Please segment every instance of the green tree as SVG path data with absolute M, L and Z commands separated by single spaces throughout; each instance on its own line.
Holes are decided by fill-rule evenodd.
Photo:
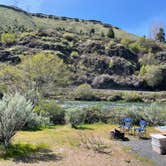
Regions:
M 101 35 L 101 37 L 104 38 L 105 36 L 104 32 L 102 30 Z
M 160 41 L 161 42 L 165 42 L 165 33 L 163 28 L 160 28 L 158 33 L 156 35 L 156 40 Z
M 52 88 L 60 86 L 61 87 L 62 87 L 68 84 L 69 78 L 69 72 L 67 69 L 67 67 L 61 59 L 54 55 L 40 53 L 33 56 L 24 58 L 22 63 L 19 67 L 20 70 L 24 71 L 25 75 L 25 79 L 27 86 L 28 84 L 29 89 L 34 89 L 42 93 L 46 93 L 53 90 Z
M 8 65 L 0 65 L 0 85 L 2 85 L 6 86 L 8 90 L 13 91 L 20 91 L 25 93 L 26 92 L 33 89 L 43 95 L 45 94 L 53 91 L 53 88 L 65 86 L 68 84 L 70 74 L 66 66 L 61 59 L 54 55 L 53 55 L 40 53 L 32 56 L 27 56 L 22 59 L 22 63 L 16 66 Z
M 94 35 L 95 33 L 95 29 L 93 27 L 90 31 L 90 36 Z
M 115 38 L 115 34 L 113 29 L 114 28 L 110 27 L 107 34 L 107 37 L 111 38 Z

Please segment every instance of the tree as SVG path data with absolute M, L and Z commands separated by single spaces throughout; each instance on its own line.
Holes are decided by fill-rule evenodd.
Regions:
M 90 31 L 90 36 L 94 35 L 95 33 L 95 29 L 93 27 Z
M 39 53 L 33 56 L 24 58 L 22 63 L 19 67 L 25 74 L 25 78 L 26 84 L 29 88 L 30 89 L 34 89 L 38 91 L 43 94 L 47 91 L 51 90 L 52 92 L 52 88 L 59 86 L 61 87 L 67 85 L 69 80 L 69 71 L 68 71 L 66 66 L 62 60 L 56 56 L 55 55 Z
M 160 41 L 161 42 L 165 42 L 165 33 L 163 28 L 160 28 L 158 33 L 156 35 L 156 40 Z
M 46 54 L 41 53 L 31 56 L 27 56 L 22 59 L 22 63 L 16 66 L 8 65 L 0 65 L 0 85 L 4 85 L 10 92 L 15 91 L 17 91 L 25 93 L 32 89 L 40 94 L 45 94 L 50 91 L 53 91 L 53 88 L 58 86 L 62 87 L 68 84 L 70 74 L 66 66 L 61 59 L 54 55 Z
M 104 38 L 105 36 L 104 32 L 102 30 L 101 35 L 101 37 Z
M 115 35 L 112 27 L 110 27 L 107 34 L 107 37 L 111 38 L 115 38 Z
M 150 35 L 149 33 L 150 36 L 149 37 L 154 40 L 156 40 L 156 37 L 159 32 L 160 28 L 163 28 L 164 26 L 164 24 L 163 23 L 159 21 L 156 21 L 152 23 L 150 29 Z
M 11 138 L 15 135 L 18 130 L 22 129 L 30 117 L 33 109 L 33 106 L 31 102 L 26 100 L 26 98 L 17 93 L 14 96 L 10 95 L 4 95 L 3 99 L 1 100 L 0 101 L 0 143 L 2 143 L 6 148 L 10 143 Z

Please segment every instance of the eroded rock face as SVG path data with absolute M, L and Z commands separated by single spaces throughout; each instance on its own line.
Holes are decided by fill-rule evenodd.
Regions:
M 136 89 L 142 89 L 144 88 L 144 84 L 143 80 L 142 80 L 137 77 L 133 75 L 127 77 L 123 76 L 111 75 L 113 76 L 106 74 L 102 74 L 104 75 L 100 75 L 96 77 L 95 77 L 92 83 L 92 85 L 94 88 L 103 89 L 110 89 L 119 88 Z
M 92 83 L 92 85 L 94 88 L 101 89 L 107 89 L 112 88 L 117 86 L 116 82 L 113 80 L 111 76 L 107 74 L 105 74 L 95 77 Z
M 105 50 L 104 43 L 97 41 L 84 41 L 81 43 L 80 44 L 78 47 L 78 50 L 80 50 L 80 53 L 83 54 L 92 54 L 96 53 L 102 55 L 100 54 L 105 54 Z
M 154 55 L 154 59 L 160 64 L 165 64 L 166 62 L 166 51 L 161 51 L 163 52 L 159 52 Z
M 137 68 L 136 69 L 136 64 L 131 61 L 129 61 L 121 57 L 117 57 L 115 56 L 111 58 L 109 65 L 109 71 L 108 73 L 112 75 L 112 74 L 123 75 L 131 75 L 135 73 L 133 72 L 135 72 Z
M 0 50 L 0 62 L 6 62 L 14 64 L 18 64 L 21 60 L 18 56 L 14 56 L 8 51 Z
M 105 56 L 101 56 L 91 55 L 87 54 L 89 55 L 85 55 L 81 56 L 80 63 L 93 72 L 101 74 L 107 73 L 109 70 L 109 66 L 110 58 Z
M 124 46 L 120 44 L 115 44 L 117 45 L 114 45 L 110 48 L 105 51 L 105 54 L 108 56 L 112 57 L 114 56 L 121 57 L 127 60 L 135 62 L 138 62 L 138 56 L 134 53 L 128 49 Z

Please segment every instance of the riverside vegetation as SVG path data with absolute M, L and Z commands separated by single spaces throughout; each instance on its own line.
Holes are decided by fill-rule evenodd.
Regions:
M 0 28 L 0 90 L 1 94 L 0 105 L 0 142 L 2 146 L 0 148 L 0 156 L 4 159 L 12 158 L 19 161 L 24 159 L 28 162 L 27 155 L 33 163 L 37 160 L 56 161 L 62 160 L 63 156 L 58 156 L 54 155 L 56 146 L 63 151 L 69 156 L 69 152 L 75 154 L 79 147 L 84 147 L 92 156 L 95 155 L 97 160 L 99 158 L 108 165 L 111 160 L 106 159 L 112 150 L 121 154 L 124 160 L 119 164 L 123 165 L 133 160 L 133 164 L 141 164 L 143 161 L 138 161 L 133 157 L 121 150 L 124 148 L 109 147 L 110 139 L 104 135 L 101 139 L 101 133 L 98 131 L 104 128 L 108 131 L 117 126 L 121 119 L 127 116 L 133 117 L 135 124 L 138 124 L 139 119 L 143 117 L 148 122 L 149 126 L 166 125 L 166 108 L 164 104 L 162 106 L 157 103 L 153 103 L 147 108 L 140 109 L 136 108 L 120 109 L 103 109 L 99 107 L 93 107 L 78 109 L 65 109 L 57 104 L 51 97 L 56 98 L 65 99 L 96 101 L 118 101 L 123 100 L 129 102 L 143 102 L 156 101 L 165 102 L 166 96 L 165 92 L 110 91 L 107 89 L 147 90 L 152 91 L 165 90 L 166 56 L 166 44 L 162 41 L 157 41 L 139 37 L 128 33 L 114 26 L 93 20 L 86 21 L 74 18 L 58 17 L 50 15 L 29 13 L 17 8 L 8 6 L 0 5 L 0 19 L 1 23 Z M 64 132 L 69 132 L 71 138 L 69 140 L 72 147 L 68 147 Z M 94 139 L 90 137 L 90 129 L 94 130 L 93 134 L 98 133 L 100 137 L 95 136 Z M 78 152 L 79 157 L 86 156 L 84 150 Z M 75 134 L 79 134 L 78 130 L 85 130 L 85 132 L 76 138 Z M 30 136 L 31 135 L 42 144 L 38 144 Z M 127 155 L 130 161 L 125 161 Z M 48 147 L 47 144 L 53 146 L 53 148 Z M 115 144 L 115 142 L 111 142 L 111 146 Z M 69 124 L 72 128 L 65 126 Z M 61 88 L 63 91 L 56 91 Z M 102 123 L 101 126 L 95 123 Z M 53 142 L 57 141 L 57 146 Z M 117 155 L 113 157 L 117 160 Z M 50 143 L 46 137 L 49 137 Z M 70 90 L 74 87 L 74 91 Z M 68 162 L 72 165 L 71 161 Z

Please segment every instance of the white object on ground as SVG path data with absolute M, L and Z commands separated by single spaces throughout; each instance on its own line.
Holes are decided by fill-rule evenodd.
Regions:
M 161 154 L 165 154 L 166 152 L 166 136 L 165 136 L 161 134 L 152 134 L 150 135 L 152 139 L 152 143 L 151 141 L 152 145 L 152 149 L 158 153 Z

